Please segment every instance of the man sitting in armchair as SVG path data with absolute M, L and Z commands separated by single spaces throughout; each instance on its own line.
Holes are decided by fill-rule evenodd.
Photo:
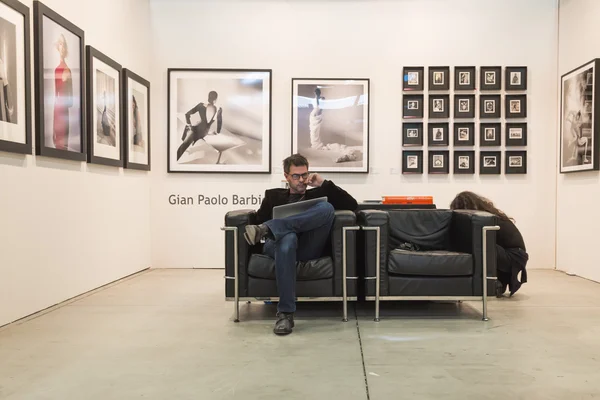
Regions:
M 274 329 L 274 334 L 283 335 L 291 333 L 294 326 L 294 314 L 296 310 L 295 294 L 296 278 L 296 262 L 309 260 L 321 257 L 331 230 L 335 210 L 346 210 L 355 211 L 358 203 L 352 196 L 329 180 L 325 180 L 318 174 L 308 172 L 309 163 L 303 155 L 295 154 L 283 160 L 284 174 L 290 189 L 276 188 L 267 190 L 260 208 L 257 212 L 257 225 L 247 225 L 244 237 L 251 246 L 266 238 L 263 253 L 275 260 L 276 279 L 279 298 L 277 320 Z M 281 219 L 272 219 L 273 208 L 280 205 L 318 198 L 325 196 L 329 198 L 327 202 L 318 203 L 304 212 Z M 308 186 L 314 187 L 308 190 Z

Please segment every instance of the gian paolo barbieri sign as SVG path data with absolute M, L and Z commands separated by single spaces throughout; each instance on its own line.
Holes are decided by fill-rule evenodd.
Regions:
M 256 195 L 244 196 L 236 194 L 229 195 L 222 195 L 220 194 L 211 196 L 203 194 L 199 194 L 195 196 L 186 196 L 175 194 L 168 195 L 168 204 L 175 206 L 215 206 L 222 205 L 245 206 L 259 206 L 262 202 L 262 195 Z

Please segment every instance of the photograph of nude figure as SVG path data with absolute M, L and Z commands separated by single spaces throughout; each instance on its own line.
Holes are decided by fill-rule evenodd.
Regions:
M 369 106 L 369 79 L 304 79 L 294 78 L 292 82 L 292 153 L 300 153 L 308 159 L 311 171 L 318 172 L 368 172 Z
M 271 105 L 271 70 L 213 70 L 191 69 L 169 69 L 168 92 L 168 172 L 237 172 L 270 173 Z

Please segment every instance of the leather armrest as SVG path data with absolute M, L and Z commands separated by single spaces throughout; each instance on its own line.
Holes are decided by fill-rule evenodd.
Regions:
M 354 212 L 345 210 L 336 210 L 331 233 L 331 251 L 334 267 L 334 296 L 343 296 L 343 256 L 342 252 L 343 246 L 343 227 L 350 226 L 356 226 L 356 216 Z M 346 249 L 347 265 L 347 276 L 353 277 L 356 276 L 356 231 L 347 231 L 347 245 Z M 348 280 L 348 296 L 356 296 L 356 284 L 352 284 L 353 281 Z
M 454 210 L 451 228 L 451 232 L 452 250 L 472 254 L 474 259 L 473 296 L 481 296 L 483 292 L 482 280 L 483 276 L 483 227 L 497 225 L 497 217 L 490 213 L 481 211 L 465 210 Z M 497 277 L 496 261 L 497 259 L 496 252 L 496 231 L 488 231 L 487 236 L 487 277 Z M 488 294 L 493 294 L 493 281 L 488 281 Z
M 249 246 L 244 237 L 244 234 L 246 225 L 253 224 L 256 220 L 257 215 L 255 210 L 247 209 L 228 211 L 225 216 L 225 227 L 237 227 L 238 251 L 238 270 L 239 292 L 240 297 L 248 295 L 248 275 L 247 273 L 250 256 L 253 252 L 255 246 Z M 225 231 L 225 275 L 233 278 L 235 274 L 234 265 L 234 232 Z M 234 297 L 235 293 L 235 284 L 233 280 L 226 279 L 225 288 L 226 297 Z
M 380 246 L 377 250 L 376 235 L 376 231 L 365 230 L 361 231 L 363 251 L 359 253 L 364 255 L 365 260 L 357 260 L 365 266 L 365 277 L 376 277 L 376 252 L 378 251 L 380 255 L 380 295 L 389 295 L 389 289 L 387 269 L 389 234 L 389 215 L 386 211 L 378 210 L 362 210 L 357 213 L 357 220 L 359 225 L 363 227 L 380 227 Z M 366 296 L 375 296 L 375 280 L 366 280 Z

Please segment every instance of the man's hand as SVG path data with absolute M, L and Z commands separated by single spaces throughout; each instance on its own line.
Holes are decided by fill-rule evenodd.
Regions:
M 318 173 L 312 173 L 314 174 L 310 174 L 307 181 L 308 185 L 314 187 L 320 187 L 322 184 L 324 180 Z

